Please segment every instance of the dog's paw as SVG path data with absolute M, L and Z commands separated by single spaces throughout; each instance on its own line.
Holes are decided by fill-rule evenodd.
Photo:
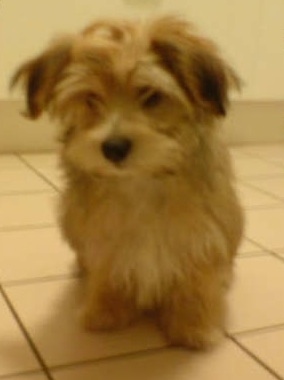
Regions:
M 106 330 L 113 329 L 117 328 L 117 321 L 114 315 L 112 315 L 109 313 L 104 313 L 101 311 L 85 310 L 82 314 L 81 318 L 83 326 L 87 331 Z
M 190 349 L 199 350 L 208 350 L 212 348 L 216 345 L 221 342 L 224 337 L 224 332 L 220 329 L 215 328 L 209 329 L 197 329 L 192 328 L 192 329 L 188 328 L 187 330 L 176 332 L 171 332 L 167 331 L 167 337 L 171 344 L 176 345 L 180 345 L 186 347 Z
M 131 323 L 134 318 L 132 315 L 126 313 L 122 314 L 117 314 L 109 312 L 105 310 L 85 310 L 82 314 L 82 323 L 85 330 L 89 331 L 110 330 L 121 329 L 127 327 Z
M 201 350 L 211 349 L 212 348 L 216 345 L 221 342 L 222 338 L 224 338 L 224 335 L 222 331 L 217 329 L 213 329 L 210 331 L 201 331 L 203 330 L 197 331 L 193 331 L 187 335 L 185 335 L 185 340 L 184 342 L 186 346 L 192 349 Z

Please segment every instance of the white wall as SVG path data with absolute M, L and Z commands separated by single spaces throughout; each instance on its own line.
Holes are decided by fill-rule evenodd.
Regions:
M 201 31 L 210 36 L 220 44 L 225 54 L 240 73 L 246 83 L 242 98 L 246 100 L 279 100 L 284 99 L 284 0 L 1 0 L 0 9 L 0 99 L 11 99 L 7 86 L 9 78 L 15 67 L 23 60 L 38 52 L 51 37 L 61 32 L 78 30 L 94 18 L 104 16 L 123 16 L 128 15 L 141 16 L 172 12 L 183 15 L 196 23 Z

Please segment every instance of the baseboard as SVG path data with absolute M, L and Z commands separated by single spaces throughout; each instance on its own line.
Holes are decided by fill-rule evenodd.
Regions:
M 284 141 L 284 101 L 234 101 L 228 116 L 223 125 L 224 133 L 226 141 L 230 144 L 269 143 Z M 0 100 L 0 115 L 1 119 L 0 134 L 0 153 L 17 152 L 35 152 L 53 150 L 56 146 L 56 133 L 55 128 L 48 119 L 44 117 L 37 121 L 31 121 L 21 115 L 23 108 L 22 102 L 17 100 Z

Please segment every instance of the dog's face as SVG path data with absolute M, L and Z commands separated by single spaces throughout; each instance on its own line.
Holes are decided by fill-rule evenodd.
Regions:
M 142 174 L 156 175 L 176 172 L 185 168 L 191 154 L 198 145 L 201 133 L 197 129 L 212 124 L 215 118 L 225 115 L 228 99 L 227 95 L 230 85 L 237 85 L 237 79 L 230 68 L 219 57 L 213 44 L 193 34 L 189 25 L 170 17 L 148 23 L 122 22 L 99 22 L 90 26 L 77 36 L 72 36 L 59 40 L 41 55 L 22 66 L 14 78 L 14 82 L 24 78 L 27 94 L 28 115 L 35 119 L 45 110 L 60 121 L 63 129 L 60 133 L 63 144 L 63 158 L 71 165 L 84 172 L 102 176 L 120 176 Z

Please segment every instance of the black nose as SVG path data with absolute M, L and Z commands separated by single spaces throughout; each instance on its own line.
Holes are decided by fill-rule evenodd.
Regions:
M 106 140 L 102 145 L 102 150 L 105 157 L 109 160 L 116 163 L 121 161 L 126 158 L 131 148 L 132 143 L 129 139 L 122 137 L 113 137 L 113 138 Z

